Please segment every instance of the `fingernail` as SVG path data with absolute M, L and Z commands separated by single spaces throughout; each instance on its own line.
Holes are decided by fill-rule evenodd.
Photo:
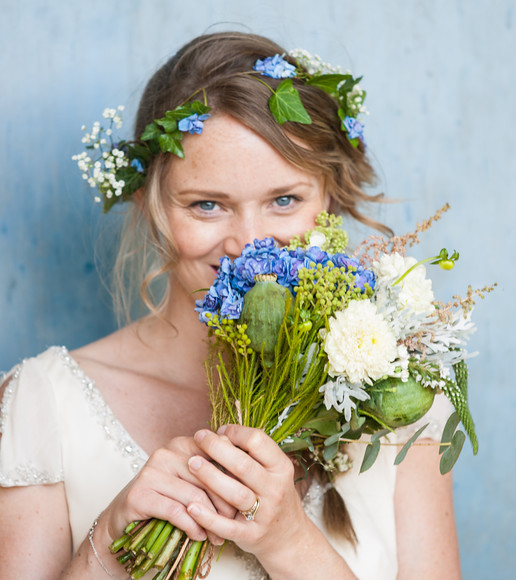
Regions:
M 198 516 L 201 514 L 201 510 L 199 506 L 195 504 L 194 504 L 187 507 L 187 511 L 192 515 L 194 516 Z
M 223 425 L 217 430 L 217 434 L 219 434 L 220 435 L 225 433 L 227 429 L 227 425 Z
M 205 430 L 202 430 L 195 433 L 194 438 L 195 441 L 200 442 L 205 438 L 207 433 L 206 432 Z
M 193 470 L 197 470 L 201 468 L 202 462 L 201 458 L 197 456 L 194 456 L 188 460 L 188 466 Z

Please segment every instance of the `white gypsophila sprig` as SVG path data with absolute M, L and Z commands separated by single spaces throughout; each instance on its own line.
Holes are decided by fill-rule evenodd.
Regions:
M 335 66 L 323 61 L 319 55 L 313 54 L 306 50 L 301 48 L 289 51 L 289 55 L 297 60 L 300 65 L 305 68 L 309 75 L 342 74 L 353 74 L 348 69 L 345 73 L 340 66 Z M 369 114 L 364 104 L 366 94 L 357 83 L 347 95 L 347 104 L 350 115 L 356 118 L 361 114 Z
M 86 151 L 72 157 L 77 163 L 83 178 L 87 181 L 91 188 L 97 188 L 108 200 L 114 196 L 122 196 L 125 181 L 117 178 L 118 170 L 129 165 L 129 161 L 122 150 L 118 149 L 112 139 L 113 127 L 118 130 L 122 127 L 122 117 L 123 105 L 116 109 L 106 108 L 103 113 L 103 117 L 109 121 L 109 129 L 104 129 L 98 121 L 94 122 L 91 131 L 84 134 L 82 141 L 89 150 L 97 151 L 97 155 L 93 159 Z M 100 203 L 103 199 L 99 196 L 95 196 L 95 202 Z M 81 130 L 85 131 L 87 127 L 83 125 Z
M 356 408 L 356 402 L 352 399 L 364 401 L 370 398 L 368 393 L 364 389 L 362 385 L 350 383 L 342 374 L 334 380 L 328 382 L 318 389 L 324 394 L 324 403 L 327 410 L 334 408 L 340 413 L 344 413 L 345 420 L 349 422 L 351 418 L 351 411 Z
M 332 65 L 323 61 L 319 55 L 313 54 L 304 49 L 299 48 L 291 50 L 288 54 L 295 59 L 301 66 L 307 70 L 308 74 L 312 75 L 319 74 L 343 74 L 342 67 Z

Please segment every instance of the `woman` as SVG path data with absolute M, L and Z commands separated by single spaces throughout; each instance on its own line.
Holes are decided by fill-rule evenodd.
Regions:
M 208 537 L 215 546 L 231 539 L 238 548 L 227 546 L 209 574 L 212 579 L 271 577 L 276 579 L 333 578 L 458 578 L 460 574 L 450 478 L 439 475 L 437 446 L 413 448 L 401 466 L 393 468 L 393 449 L 383 449 L 375 467 L 358 478 L 356 468 L 338 478 L 335 487 L 346 503 L 352 522 L 341 526 L 341 534 L 330 534 L 320 516 L 324 486 L 300 477 L 293 463 L 265 433 L 233 424 L 214 433 L 207 429 L 210 413 L 204 366 L 207 357 L 206 330 L 194 311 L 195 292 L 212 284 L 221 256 L 237 257 L 247 242 L 271 235 L 281 244 L 309 229 L 320 211 L 344 212 L 366 223 L 357 206 L 369 199 L 360 188 L 374 179 L 362 142 L 340 128 L 336 101 L 322 90 L 295 79 L 294 85 L 312 122 L 277 123 L 268 107 L 271 91 L 281 81 L 248 74 L 258 60 L 285 52 L 273 42 L 253 35 L 232 33 L 198 37 L 178 52 L 150 81 L 140 103 L 135 134 L 140 139 L 148 126 L 182 104 L 205 98 L 211 110 L 198 116 L 183 140 L 184 157 L 157 152 L 148 161 L 146 178 L 133 194 L 133 218 L 127 229 L 118 262 L 122 272 L 128 255 L 143 254 L 153 244 L 161 258 L 159 273 L 167 275 L 168 285 L 164 298 L 149 315 L 100 340 L 70 353 L 55 347 L 15 369 L 4 382 L 0 447 L 0 545 L 0 578 L 124 578 L 124 572 L 107 548 L 129 521 L 156 517 L 168 520 L 196 540 Z M 144 283 L 146 301 L 154 274 L 150 272 Z M 361 451 L 359 444 L 348 446 L 351 458 Z M 142 246 L 134 231 L 138 227 L 147 238 Z M 253 522 L 243 517 L 251 508 L 255 510 Z M 438 409 L 432 421 L 442 422 Z

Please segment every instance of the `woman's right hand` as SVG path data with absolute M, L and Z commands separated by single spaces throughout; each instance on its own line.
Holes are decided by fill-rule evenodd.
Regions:
M 207 538 L 216 546 L 224 541 L 212 533 L 207 533 L 189 514 L 185 507 L 193 502 L 202 504 L 208 509 L 230 518 L 234 517 L 236 510 L 226 502 L 212 493 L 208 494 L 203 485 L 188 468 L 188 460 L 195 455 L 206 456 L 191 437 L 175 437 L 164 447 L 159 449 L 152 454 L 140 472 L 116 497 L 103 513 L 102 517 L 108 533 L 112 540 L 119 537 L 128 523 L 153 517 L 166 520 L 185 532 L 192 540 L 203 540 Z

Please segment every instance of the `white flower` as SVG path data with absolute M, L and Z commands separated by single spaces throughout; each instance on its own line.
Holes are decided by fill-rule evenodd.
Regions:
M 370 398 L 368 393 L 358 384 L 351 384 L 346 380 L 344 376 L 339 376 L 335 381 L 331 381 L 320 387 L 319 391 L 324 393 L 324 403 L 327 410 L 334 408 L 340 413 L 344 413 L 345 420 L 348 421 L 351 419 L 351 411 L 356 408 L 356 404 L 351 397 L 358 400 L 364 401 Z
M 310 234 L 309 243 L 309 247 L 317 247 L 322 248 L 324 243 L 326 242 L 326 237 L 324 233 L 318 231 L 314 231 Z
M 433 302 L 434 296 L 432 289 L 432 281 L 426 278 L 426 268 L 420 264 L 395 286 L 399 288 L 398 299 L 399 305 L 417 314 L 431 314 L 434 310 Z M 376 299 L 379 305 L 383 304 L 385 297 L 385 287 L 391 285 L 416 264 L 417 260 L 411 257 L 404 257 L 398 253 L 382 255 L 381 260 L 372 264 L 377 278 L 377 294 Z
M 353 300 L 345 310 L 336 312 L 334 317 L 329 319 L 329 332 L 323 332 L 324 349 L 328 356 L 330 376 L 344 375 L 353 384 L 364 382 L 369 384 L 393 372 L 393 362 L 397 356 L 397 343 L 395 335 L 386 321 L 377 311 L 376 306 L 368 300 Z

